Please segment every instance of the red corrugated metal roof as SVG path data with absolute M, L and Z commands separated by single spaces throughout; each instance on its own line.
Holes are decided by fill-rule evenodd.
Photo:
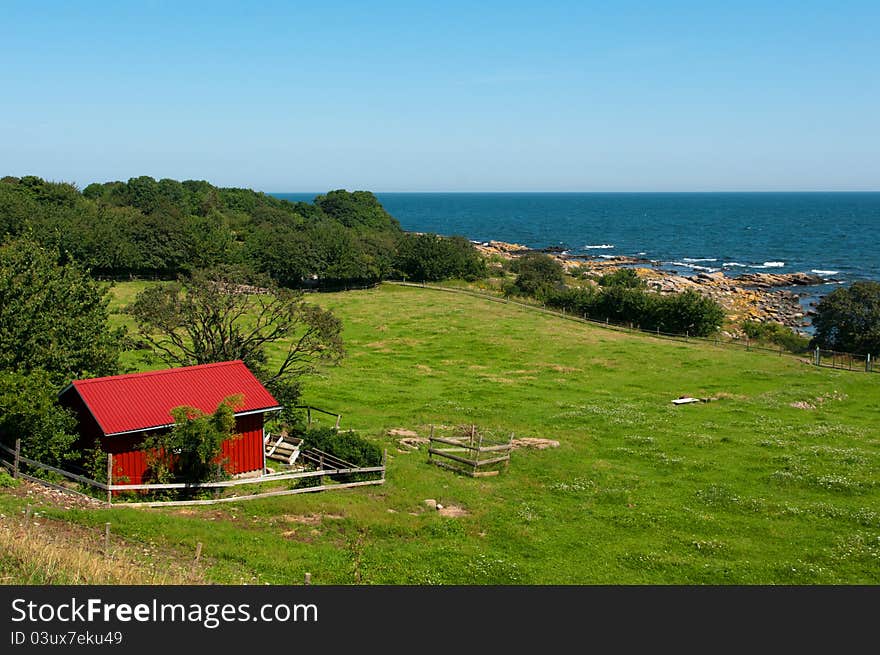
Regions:
M 239 394 L 243 395 L 243 406 L 236 408 L 236 414 L 279 408 L 279 404 L 240 360 L 162 370 L 149 372 L 73 381 L 72 386 L 78 392 L 106 435 L 149 429 L 172 424 L 171 409 L 184 405 L 194 407 L 206 413 L 212 413 L 226 397 Z

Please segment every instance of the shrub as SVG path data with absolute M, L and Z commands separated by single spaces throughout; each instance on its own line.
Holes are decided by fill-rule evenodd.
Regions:
M 510 295 L 522 295 L 531 296 L 541 299 L 546 298 L 552 291 L 561 287 L 563 282 L 563 267 L 557 260 L 545 254 L 531 253 L 518 258 L 513 261 L 511 267 L 517 276 L 512 285 L 505 290 Z
M 613 272 L 603 275 L 598 280 L 599 285 L 603 287 L 619 287 L 637 289 L 641 289 L 646 287 L 645 281 L 640 278 L 634 269 L 630 268 L 621 268 Z
M 769 322 L 745 321 L 742 325 L 743 333 L 751 340 L 773 344 L 780 346 L 789 351 L 797 353 L 806 351 L 809 347 L 810 340 L 796 333 L 791 329 L 779 323 Z
M 171 414 L 175 420 L 175 425 L 169 432 L 153 434 L 144 441 L 144 449 L 147 453 L 151 477 L 160 483 L 169 481 L 174 477 L 190 482 L 201 482 L 217 480 L 227 476 L 221 458 L 223 441 L 234 436 L 235 418 L 234 413 L 235 407 L 241 404 L 242 396 L 232 396 L 223 400 L 213 414 L 207 415 L 195 408 L 183 406 L 172 409 Z
M 724 318 L 723 310 L 716 302 L 691 291 L 679 294 L 664 296 L 645 290 L 616 285 L 611 285 L 598 290 L 591 288 L 572 288 L 554 289 L 544 295 L 548 305 L 595 320 L 624 324 L 630 323 L 642 329 L 697 336 L 705 336 L 720 328 Z
M 358 467 L 369 467 L 381 465 L 383 455 L 380 447 L 351 431 L 341 432 L 329 427 L 312 429 L 303 433 L 303 440 L 302 449 L 311 448 L 323 451 Z

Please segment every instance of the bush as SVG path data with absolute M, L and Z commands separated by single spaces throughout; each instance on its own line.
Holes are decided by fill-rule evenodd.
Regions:
M 684 333 L 694 336 L 707 336 L 720 328 L 724 319 L 724 311 L 717 302 L 694 291 L 689 291 L 682 293 L 665 296 L 659 296 L 657 326 L 662 331 L 680 334 Z
M 598 279 L 599 285 L 603 287 L 619 287 L 637 289 L 641 289 L 646 287 L 645 281 L 640 278 L 634 269 L 630 268 L 621 268 L 611 273 L 603 275 Z
M 234 436 L 235 421 L 234 410 L 242 401 L 242 395 L 226 397 L 219 405 L 213 414 L 205 414 L 196 408 L 183 406 L 172 409 L 171 414 L 175 421 L 174 427 L 168 432 L 155 432 L 143 442 L 150 470 L 150 477 L 160 484 L 176 478 L 189 482 L 215 481 L 227 477 L 224 467 L 226 462 L 221 459 L 223 442 Z
M 798 353 L 806 351 L 809 347 L 810 340 L 796 333 L 791 329 L 779 323 L 769 322 L 745 321 L 742 325 L 743 332 L 750 340 L 777 345 L 791 352 Z
M 557 260 L 545 254 L 531 253 L 518 258 L 513 261 L 511 267 L 517 276 L 512 285 L 505 290 L 509 295 L 524 295 L 544 299 L 554 291 L 560 288 L 563 282 L 563 267 Z
M 323 451 L 358 467 L 371 467 L 381 465 L 383 456 L 382 449 L 375 444 L 361 437 L 352 431 L 340 432 L 332 428 L 318 428 L 306 431 L 303 435 L 302 449 L 312 448 Z
M 600 321 L 608 321 L 620 324 L 631 324 L 642 329 L 695 336 L 706 336 L 720 328 L 724 318 L 723 310 L 716 302 L 693 291 L 665 296 L 639 289 L 613 285 L 596 290 L 592 288 L 572 288 L 554 289 L 544 294 L 547 305 L 581 316 Z

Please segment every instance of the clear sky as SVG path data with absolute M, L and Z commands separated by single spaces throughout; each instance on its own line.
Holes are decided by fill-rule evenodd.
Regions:
M 880 190 L 880 2 L 739 1 L 733 2 L 494 2 L 268 2 L 1 2 L 0 16 L 0 174 L 33 175 L 80 184 L 148 175 L 275 191 L 318 191 L 341 188 L 381 191 Z

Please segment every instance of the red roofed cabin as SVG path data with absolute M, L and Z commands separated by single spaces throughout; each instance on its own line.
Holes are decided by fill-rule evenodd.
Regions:
M 243 398 L 243 405 L 236 408 L 235 438 L 224 441 L 222 451 L 227 471 L 231 475 L 264 471 L 264 417 L 266 413 L 281 410 L 279 404 L 240 360 L 92 379 L 75 380 L 60 393 L 60 401 L 78 415 L 82 448 L 89 448 L 98 440 L 103 451 L 112 453 L 114 484 L 143 484 L 148 467 L 145 453 L 141 449 L 146 432 L 168 430 L 175 422 L 169 411 L 180 406 L 192 406 L 210 415 L 226 397 L 240 394 Z

